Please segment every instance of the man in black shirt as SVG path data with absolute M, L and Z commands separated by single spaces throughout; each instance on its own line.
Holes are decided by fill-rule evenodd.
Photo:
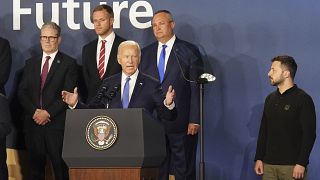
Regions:
M 309 156 L 315 141 L 316 135 L 316 118 L 315 107 L 312 98 L 294 83 L 294 77 L 297 69 L 297 65 L 294 59 L 289 56 L 278 56 L 272 59 L 272 64 L 268 76 L 272 85 L 277 87 L 277 90 L 270 94 L 265 101 L 264 110 L 260 128 L 255 159 L 255 171 L 257 175 L 262 175 L 264 180 L 273 180 L 282 179 L 286 180 L 299 179 L 304 179 L 306 176 L 306 167 L 308 163 Z

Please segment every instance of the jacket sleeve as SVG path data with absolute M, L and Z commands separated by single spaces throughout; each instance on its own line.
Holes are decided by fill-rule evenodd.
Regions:
M 3 43 L 0 43 L 0 88 L 5 88 L 4 87 L 4 86 L 7 81 L 9 77 L 11 68 L 12 60 L 11 50 L 9 42 L 6 40 L 4 40 Z M 0 93 L 1 93 L 1 89 L 0 89 Z
M 316 135 L 316 118 L 315 107 L 313 101 L 311 97 L 307 95 L 304 95 L 301 101 L 302 102 L 300 114 L 299 119 L 302 131 L 302 138 L 300 150 L 300 153 L 297 158 L 297 164 L 299 164 L 305 167 L 306 167 L 309 161 L 309 157 L 313 147 L 315 141 Z

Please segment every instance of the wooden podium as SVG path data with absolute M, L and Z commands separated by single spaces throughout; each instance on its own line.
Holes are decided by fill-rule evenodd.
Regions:
M 166 155 L 165 136 L 164 131 L 160 123 L 152 118 L 149 113 L 142 109 L 81 109 L 77 110 L 68 110 L 67 112 L 62 156 L 69 168 L 69 172 L 70 180 L 156 180 L 158 179 L 158 168 L 163 161 Z M 104 150 L 99 150 L 90 144 L 88 138 L 88 128 L 96 117 L 104 117 L 111 118 L 116 126 L 117 132 L 117 137 L 112 146 Z
M 76 180 L 74 179 L 81 180 L 107 180 L 105 179 L 112 180 L 154 180 L 158 179 L 158 169 L 156 168 L 111 168 L 95 169 L 91 169 L 83 168 L 85 169 L 77 168 L 73 168 L 69 170 L 69 176 L 70 180 Z

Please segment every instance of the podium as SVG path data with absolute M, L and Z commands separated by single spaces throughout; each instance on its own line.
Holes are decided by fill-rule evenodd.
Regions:
M 69 168 L 69 172 L 70 180 L 101 180 L 156 180 L 158 175 L 158 168 L 163 161 L 166 155 L 166 151 L 165 136 L 163 128 L 159 122 L 153 119 L 149 113 L 142 109 L 133 109 L 76 109 L 67 111 L 62 156 Z M 114 141 L 107 149 L 100 150 L 91 142 L 98 142 L 97 146 L 106 144 Z M 110 133 L 101 133 L 110 123 L 110 119 L 113 121 L 116 127 L 109 128 Z M 102 122 L 105 118 L 109 122 Z

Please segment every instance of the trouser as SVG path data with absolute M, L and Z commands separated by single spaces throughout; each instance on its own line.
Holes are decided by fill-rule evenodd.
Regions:
M 30 172 L 32 180 L 45 180 L 45 169 L 47 157 L 49 157 L 54 171 L 54 175 L 56 180 L 68 180 L 68 169 L 65 163 L 62 158 L 63 133 L 63 131 L 53 131 L 47 132 L 42 130 L 34 132 L 27 132 L 25 137 L 28 153 L 30 157 L 30 168 L 31 172 Z
M 262 180 L 294 180 L 293 175 L 293 170 L 294 166 L 292 165 L 272 165 L 264 163 L 264 172 Z M 303 179 L 300 180 L 306 180 L 306 172 L 305 170 L 304 177 Z
M 185 131 L 180 133 L 167 133 L 166 136 L 167 155 L 160 169 L 159 178 L 161 180 L 168 180 L 170 168 L 174 169 L 170 172 L 175 176 L 175 180 L 195 180 L 196 178 L 195 167 L 196 157 L 197 141 L 198 137 L 196 134 L 195 136 L 187 135 Z

